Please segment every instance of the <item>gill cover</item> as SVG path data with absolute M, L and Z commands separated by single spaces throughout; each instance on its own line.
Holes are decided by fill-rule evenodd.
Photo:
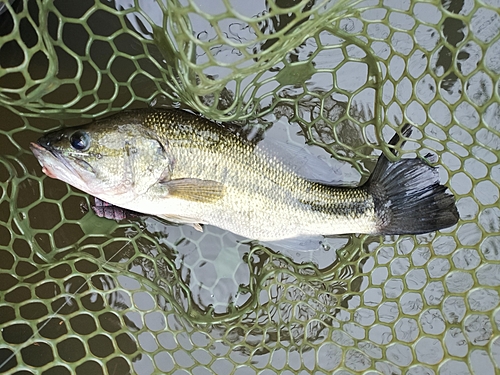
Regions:
M 125 112 L 78 128 L 69 128 L 50 133 L 40 138 L 32 148 L 40 162 L 48 172 L 49 176 L 62 180 L 88 193 L 108 201 L 119 202 L 126 202 L 143 193 L 150 187 L 163 178 L 168 178 L 171 172 L 173 161 L 167 150 L 168 146 L 157 139 L 155 134 L 143 126 L 144 113 L 129 113 Z

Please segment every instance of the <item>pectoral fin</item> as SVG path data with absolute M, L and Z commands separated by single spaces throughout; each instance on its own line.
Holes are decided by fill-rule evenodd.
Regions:
M 198 202 L 208 203 L 218 201 L 224 196 L 224 191 L 225 189 L 223 184 L 216 181 L 191 178 L 186 178 L 182 179 L 178 179 L 159 182 L 162 186 L 168 189 L 168 195 L 172 197 Z

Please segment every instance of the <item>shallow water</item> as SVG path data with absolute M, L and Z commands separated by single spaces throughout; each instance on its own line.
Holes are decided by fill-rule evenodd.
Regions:
M 91 73 L 95 68 L 85 64 L 83 114 L 78 116 L 78 106 L 56 111 L 50 103 L 68 100 L 70 91 L 56 91 L 33 117 L 27 113 L 35 107 L 12 105 L 14 96 L 1 96 L 0 122 L 0 372 L 21 371 L 62 373 L 201 373 L 333 373 L 469 373 L 494 374 L 500 367 L 499 308 L 500 212 L 498 208 L 500 181 L 498 159 L 500 132 L 498 65 L 499 17 L 484 4 L 457 2 L 443 4 L 400 2 L 383 7 L 367 4 L 357 17 L 343 17 L 302 41 L 268 69 L 243 78 L 241 96 L 261 112 L 259 118 L 235 122 L 249 138 L 267 135 L 266 143 L 288 142 L 324 159 L 338 179 L 350 184 L 366 178 L 380 149 L 387 151 L 385 143 L 404 119 L 416 124 L 415 139 L 404 147 L 411 155 L 433 153 L 443 179 L 457 198 L 461 221 L 455 228 L 418 236 L 380 237 L 348 235 L 327 239 L 327 248 L 314 252 L 278 252 L 208 225 L 202 234 L 187 226 L 175 226 L 153 218 L 142 217 L 118 222 L 98 218 L 89 208 L 93 199 L 61 182 L 44 177 L 27 144 L 60 124 L 62 118 L 69 126 L 85 122 L 94 114 L 129 106 L 145 106 L 157 88 L 155 79 L 144 76 L 129 82 L 132 91 L 117 86 L 109 77 L 125 80 L 139 67 L 124 60 L 145 49 L 134 32 L 114 39 L 121 54 L 108 72 Z M 252 41 L 257 33 L 245 22 L 229 20 L 220 24 L 230 40 L 249 41 L 248 50 L 273 49 L 271 39 Z M 98 36 L 120 24 L 119 18 L 101 11 L 89 23 Z M 209 48 L 218 61 L 229 62 L 242 57 L 237 45 L 220 43 Z M 204 41 L 214 40 L 218 31 L 190 12 L 194 34 Z M 91 49 L 92 60 L 104 70 L 110 58 L 108 42 L 101 42 Z M 219 97 L 221 111 L 231 106 L 239 85 L 231 79 Z M 293 21 L 285 12 L 279 17 L 269 19 L 260 26 L 271 34 Z M 381 76 L 356 37 L 365 29 L 369 36 L 369 45 L 380 64 Z M 72 77 L 78 69 L 70 55 L 62 54 L 58 75 Z M 248 16 L 265 12 L 265 4 L 251 3 L 252 9 L 234 7 Z M 206 71 L 216 81 L 232 75 L 232 70 L 212 68 Z M 1 80 L 1 87 L 16 87 L 17 77 Z M 194 51 L 200 63 L 209 57 L 204 48 Z M 171 105 L 174 100 L 157 96 L 156 105 Z M 43 75 L 44 64 L 30 66 L 30 72 Z M 71 9 L 77 19 L 91 8 Z M 92 88 L 100 78 L 97 107 Z M 132 26 L 139 27 L 133 12 L 126 17 Z M 115 2 L 116 9 L 128 9 L 132 3 Z M 208 93 L 200 100 L 205 105 L 216 99 Z M 154 74 L 154 64 L 144 65 L 143 72 Z M 76 51 L 83 38 L 67 43 Z M 161 60 L 161 52 L 151 51 L 151 59 Z M 381 112 L 388 126 L 379 127 Z M 242 59 L 242 69 L 253 61 Z M 218 13 L 216 5 L 204 10 Z M 139 34 L 149 36 L 148 27 Z M 68 17 L 70 9 L 60 9 Z

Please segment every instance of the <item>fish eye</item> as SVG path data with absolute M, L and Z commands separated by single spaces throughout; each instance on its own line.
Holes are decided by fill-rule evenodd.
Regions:
M 90 137 L 88 133 L 86 132 L 81 131 L 77 131 L 71 135 L 69 139 L 71 145 L 75 150 L 80 151 L 84 151 L 88 149 L 90 145 Z

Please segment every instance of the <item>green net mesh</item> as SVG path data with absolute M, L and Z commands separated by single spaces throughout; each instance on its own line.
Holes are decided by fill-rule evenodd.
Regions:
M 500 372 L 500 164 L 500 2 L 496 0 L 361 1 L 119 0 L 112 1 L 0 0 L 0 373 L 35 374 L 296 374 L 494 374 Z M 89 197 L 63 183 L 43 176 L 27 145 L 43 133 L 60 126 L 78 124 L 105 113 L 146 105 L 188 107 L 214 120 L 232 121 L 250 131 L 283 125 L 280 137 L 320 146 L 337 159 L 349 176 L 367 177 L 375 158 L 375 148 L 391 156 L 386 140 L 406 121 L 415 125 L 414 138 L 401 153 L 434 154 L 442 179 L 456 196 L 461 219 L 457 226 L 437 233 L 400 237 L 340 236 L 330 239 L 323 251 L 281 253 L 257 244 L 242 243 L 237 236 L 208 226 L 202 234 L 187 226 L 173 226 L 150 217 L 117 222 L 99 218 L 91 211 Z

